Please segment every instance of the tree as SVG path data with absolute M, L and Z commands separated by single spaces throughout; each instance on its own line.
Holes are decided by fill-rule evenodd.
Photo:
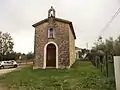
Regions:
M 27 56 L 26 54 L 27 58 L 28 59 L 33 59 L 34 58 L 34 54 L 32 52 L 28 52 Z
M 4 56 L 6 53 L 11 53 L 13 50 L 13 44 L 14 46 L 13 40 L 9 33 L 3 33 L 2 37 L 3 39 L 2 44 L 3 50 L 2 54 L 3 53 Z
M 4 33 L 0 32 L 0 56 L 1 60 L 4 60 L 4 57 L 6 57 L 6 55 L 13 52 L 13 47 L 14 45 L 13 40 L 10 34 L 8 33 Z
M 114 47 L 114 55 L 120 56 L 120 36 L 118 36 L 118 37 L 114 42 L 113 49 Z
M 112 37 L 109 37 L 109 38 L 104 41 L 106 42 L 103 42 L 101 37 L 99 37 L 99 38 L 95 44 L 94 48 L 92 48 L 91 53 L 89 55 L 93 64 L 93 65 L 98 66 L 99 64 L 101 68 L 101 72 L 105 67 L 107 77 L 109 75 L 114 75 L 114 66 L 113 62 L 114 64 L 113 57 L 115 55 L 120 56 L 120 36 L 117 36 L 119 37 L 115 40 L 114 41 Z M 97 56 L 98 58 L 99 59 L 96 58 Z M 100 63 L 98 63 L 99 60 Z M 97 64 L 96 62 L 97 60 Z

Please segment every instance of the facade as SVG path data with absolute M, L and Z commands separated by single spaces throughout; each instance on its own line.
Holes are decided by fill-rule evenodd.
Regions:
M 35 53 L 34 65 L 33 67 L 34 69 L 39 68 L 50 68 L 48 67 L 57 68 L 69 68 L 75 61 L 75 40 L 76 38 L 73 27 L 72 22 L 70 22 L 70 21 L 58 18 L 55 17 L 55 11 L 52 6 L 51 8 L 48 12 L 48 18 L 45 19 L 39 22 L 32 25 L 35 29 L 35 36 L 34 41 L 35 39 L 34 46 L 34 55 Z

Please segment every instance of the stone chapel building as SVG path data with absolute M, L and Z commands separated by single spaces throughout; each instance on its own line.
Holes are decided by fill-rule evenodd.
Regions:
M 35 59 L 34 57 L 34 65 L 33 67 L 34 69 L 39 68 L 50 68 L 48 67 L 57 68 L 70 68 L 70 67 L 75 61 L 75 40 L 76 38 L 73 26 L 71 21 L 66 20 L 58 18 L 56 18 L 55 14 L 55 10 L 51 7 L 48 12 L 48 18 L 45 19 L 32 25 L 35 29 L 34 48 Z

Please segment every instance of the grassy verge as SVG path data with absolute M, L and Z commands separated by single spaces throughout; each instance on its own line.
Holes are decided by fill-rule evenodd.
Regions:
M 32 67 L 28 67 L 21 69 L 23 70 L 15 71 L 0 77 L 0 83 L 5 83 L 6 87 L 7 85 L 8 90 L 115 90 L 115 88 L 114 84 L 110 83 L 109 80 L 110 79 L 107 79 L 102 75 L 100 71 L 93 66 L 92 65 L 90 62 L 78 61 L 71 67 L 73 68 L 67 69 L 47 69 L 43 70 L 41 69 L 33 70 Z

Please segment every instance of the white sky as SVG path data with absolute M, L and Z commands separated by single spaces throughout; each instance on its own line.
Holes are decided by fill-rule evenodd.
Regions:
M 11 33 L 12 38 L 13 37 L 15 45 L 14 46 L 14 50 L 18 52 L 27 53 L 34 50 L 34 29 L 31 25 L 43 19 L 47 18 L 48 10 L 51 7 L 49 6 L 53 6 L 55 8 L 56 12 L 56 17 L 61 18 L 72 21 L 73 23 L 74 29 L 77 37 L 76 42 L 76 46 L 78 46 L 81 48 L 85 48 L 87 42 L 90 49 L 93 44 L 93 43 L 97 38 L 99 34 L 99 33 L 102 29 L 107 23 L 111 18 L 120 6 L 120 0 L 0 0 L 0 30 L 3 32 L 7 32 Z M 106 37 L 111 36 L 115 37 L 119 35 L 120 35 L 120 15 L 119 15 L 110 26 L 106 31 L 102 32 L 102 34 L 101 35 L 106 38 Z

